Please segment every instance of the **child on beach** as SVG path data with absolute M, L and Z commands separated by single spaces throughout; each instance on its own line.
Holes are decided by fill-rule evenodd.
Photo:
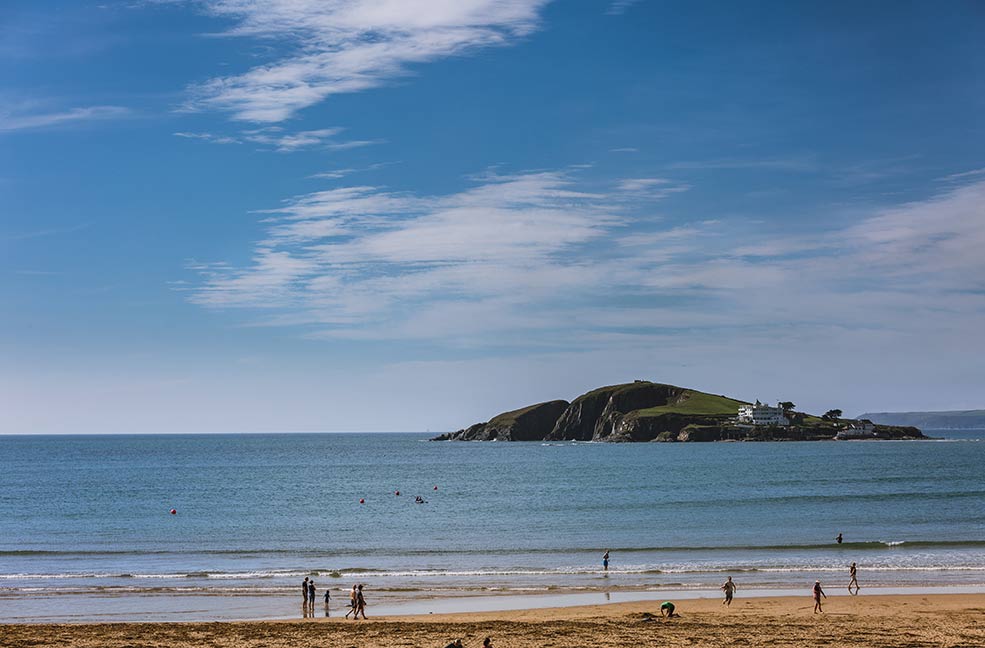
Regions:
M 669 601 L 665 601 L 661 606 L 661 615 L 669 619 L 679 615 L 675 614 L 676 605 Z
M 817 580 L 812 588 L 812 592 L 814 600 L 814 612 L 815 614 L 819 612 L 824 613 L 821 605 L 821 597 L 827 598 L 825 593 L 824 593 L 819 580 Z

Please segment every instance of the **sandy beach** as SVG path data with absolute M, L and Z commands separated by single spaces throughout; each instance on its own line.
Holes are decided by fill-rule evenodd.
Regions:
M 462 638 L 465 647 L 480 646 L 483 638 L 490 635 L 498 648 L 592 646 L 621 648 L 634 645 L 689 646 L 721 645 L 782 647 L 787 646 L 971 647 L 985 645 L 985 594 L 892 595 L 832 596 L 825 601 L 825 614 L 813 614 L 811 597 L 737 598 L 729 609 L 711 598 L 679 602 L 680 619 L 646 621 L 646 613 L 659 615 L 659 603 L 653 601 L 566 608 L 529 609 L 520 611 L 375 618 L 357 622 L 337 618 L 300 621 L 194 623 L 143 623 L 0 626 L 0 644 L 6 648 L 55 645 L 67 647 L 164 646 L 335 646 L 370 647 L 413 646 L 441 648 L 455 638 Z

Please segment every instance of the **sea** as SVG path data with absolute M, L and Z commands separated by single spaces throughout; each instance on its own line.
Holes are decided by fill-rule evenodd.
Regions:
M 364 584 L 368 615 L 488 609 L 655 598 L 716 596 L 721 582 L 731 574 L 742 594 L 807 592 L 816 578 L 832 593 L 844 593 L 851 561 L 858 564 L 861 595 L 894 591 L 985 591 L 985 430 L 926 430 L 934 440 L 613 444 L 587 443 L 430 442 L 425 434 L 114 435 L 0 436 L 0 622 L 259 619 L 343 614 L 352 584 Z M 305 576 L 315 581 L 318 601 L 313 611 L 301 603 L 300 583 Z M 607 571 L 600 560 L 607 549 L 612 557 Z

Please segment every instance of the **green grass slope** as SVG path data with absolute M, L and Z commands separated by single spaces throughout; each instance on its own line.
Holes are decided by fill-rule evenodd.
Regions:
M 748 403 L 723 396 L 710 394 L 694 390 L 686 390 L 683 395 L 673 402 L 666 405 L 637 410 L 636 414 L 640 417 L 653 417 L 668 414 L 680 414 L 700 416 L 736 416 L 739 407 Z

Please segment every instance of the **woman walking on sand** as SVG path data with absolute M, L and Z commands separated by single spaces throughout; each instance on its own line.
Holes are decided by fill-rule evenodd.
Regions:
M 354 619 L 358 619 L 358 616 L 361 612 L 363 620 L 367 618 L 365 614 L 365 599 L 363 595 L 363 585 L 361 584 L 357 586 L 356 597 L 356 605 Z
M 814 612 L 815 614 L 819 612 L 824 613 L 821 605 L 821 599 L 822 597 L 826 598 L 826 594 L 824 593 L 819 580 L 817 580 L 814 585 L 812 591 L 813 596 L 814 600 Z

